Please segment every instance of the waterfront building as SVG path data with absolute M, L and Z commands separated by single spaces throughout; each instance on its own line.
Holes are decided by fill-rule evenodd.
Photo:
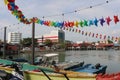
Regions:
M 22 34 L 20 33 L 15 32 L 11 32 L 9 33 L 8 34 L 8 43 L 15 44 L 19 44 L 22 37 Z
M 48 34 L 45 34 L 40 37 L 38 37 L 38 40 L 37 40 L 39 44 L 44 43 L 46 39 L 48 39 L 52 41 L 52 42 L 59 43 L 64 43 L 65 39 L 65 34 L 63 30 L 58 30 L 56 31 L 52 31 Z

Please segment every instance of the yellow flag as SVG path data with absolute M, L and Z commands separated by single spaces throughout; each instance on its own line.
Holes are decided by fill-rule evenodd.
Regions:
M 8 1 L 6 0 L 4 0 L 5 5 L 9 4 L 8 3 Z

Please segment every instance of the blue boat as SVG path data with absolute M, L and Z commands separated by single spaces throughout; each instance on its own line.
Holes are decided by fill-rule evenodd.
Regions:
M 79 67 L 83 67 L 84 63 L 84 61 L 79 63 L 78 63 L 74 65 L 64 68 L 64 70 L 71 70 Z
M 77 67 L 73 68 L 73 67 L 70 69 L 68 69 L 73 71 L 80 72 L 86 72 L 96 74 L 100 74 L 98 73 L 105 74 L 106 72 L 106 70 L 107 66 L 105 65 L 106 66 L 98 64 L 94 65 L 90 64 L 87 64 L 79 67 Z

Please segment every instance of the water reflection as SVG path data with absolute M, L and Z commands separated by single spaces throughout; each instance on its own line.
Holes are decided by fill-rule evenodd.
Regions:
M 81 61 L 85 61 L 85 63 L 92 63 L 93 64 L 100 63 L 108 66 L 107 71 L 107 73 L 119 72 L 118 71 L 120 72 L 120 51 L 68 51 L 64 53 L 66 54 L 66 56 L 65 60 L 68 61 L 75 61 L 76 62 Z

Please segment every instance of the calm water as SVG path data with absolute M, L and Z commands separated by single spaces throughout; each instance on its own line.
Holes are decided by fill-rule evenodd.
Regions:
M 65 60 L 68 61 L 70 60 L 75 61 L 85 61 L 85 63 L 92 63 L 93 64 L 100 63 L 104 65 L 105 65 L 109 66 L 107 68 L 107 73 L 120 72 L 120 51 L 115 51 L 109 50 L 111 51 L 69 51 L 65 52 L 66 55 Z
M 109 66 L 107 68 L 107 73 L 109 73 L 120 72 L 120 51 L 109 50 L 107 51 L 101 51 L 91 50 L 89 51 L 72 51 L 58 52 L 59 54 L 59 60 L 60 62 L 69 61 L 80 62 L 84 61 L 86 64 L 89 63 L 95 64 L 98 63 Z M 28 59 L 30 62 L 31 60 L 31 54 L 29 53 L 23 53 L 25 54 L 21 54 L 17 57 L 20 57 Z M 42 53 L 38 53 L 35 55 L 39 55 Z

